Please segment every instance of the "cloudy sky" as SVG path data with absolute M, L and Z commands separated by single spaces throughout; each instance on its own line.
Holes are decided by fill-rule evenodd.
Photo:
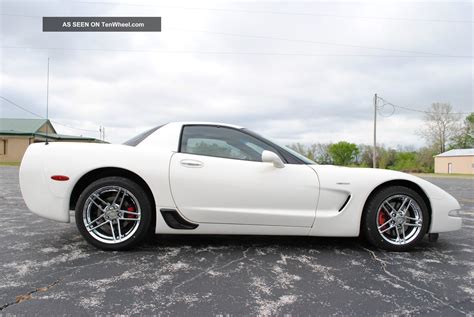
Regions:
M 106 126 L 106 139 L 114 143 L 123 141 L 147 128 L 171 121 L 217 121 L 242 125 L 284 143 L 336 142 L 342 140 L 367 144 L 372 143 L 373 103 L 374 92 L 396 105 L 424 110 L 433 102 L 450 102 L 458 113 L 473 111 L 473 2 L 417 1 L 258 1 L 137 1 L 127 0 L 41 1 L 1 0 L 1 72 L 0 95 L 40 115 L 45 115 L 47 58 L 50 57 L 50 117 L 55 122 L 85 130 L 79 130 L 56 124 L 59 133 L 99 136 L 98 125 Z M 42 16 L 162 16 L 162 33 L 42 33 Z M 422 114 L 398 109 L 390 116 L 392 109 L 386 106 L 378 120 L 378 141 L 389 146 L 406 145 L 423 146 L 423 141 L 416 133 L 422 124 Z M 2 100 L 0 104 L 1 117 L 36 117 Z

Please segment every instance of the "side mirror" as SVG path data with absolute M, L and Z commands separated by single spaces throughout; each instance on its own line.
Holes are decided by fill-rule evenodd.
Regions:
M 273 152 L 265 150 L 265 151 L 262 152 L 262 162 L 273 163 L 274 167 L 281 168 L 282 168 L 285 166 L 283 162 L 279 156 Z

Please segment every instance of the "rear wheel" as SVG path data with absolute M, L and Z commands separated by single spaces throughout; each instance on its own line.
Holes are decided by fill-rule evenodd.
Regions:
M 401 186 L 393 186 L 382 189 L 373 196 L 367 204 L 362 222 L 362 232 L 369 242 L 377 247 L 392 251 L 405 251 L 410 249 L 419 242 L 427 231 L 429 223 L 429 214 L 426 204 L 420 195 L 415 191 L 409 188 Z
M 124 250 L 129 249 L 139 244 L 147 235 L 152 219 L 152 206 L 150 200 L 143 189 L 136 183 L 128 179 L 121 177 L 108 177 L 98 180 L 89 185 L 81 194 L 79 197 L 75 212 L 76 224 L 80 232 L 89 243 L 103 250 Z

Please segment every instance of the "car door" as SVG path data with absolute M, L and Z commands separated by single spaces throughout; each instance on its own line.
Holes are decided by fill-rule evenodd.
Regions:
M 199 125 L 189 125 L 183 127 L 180 144 L 180 150 L 172 156 L 170 163 L 170 185 L 173 198 L 178 209 L 189 220 L 200 223 L 208 223 L 305 227 L 311 227 L 314 221 L 319 191 L 319 182 L 316 172 L 305 164 L 286 164 L 282 169 L 261 161 L 261 153 L 265 150 L 277 153 L 276 149 L 242 130 L 226 127 Z

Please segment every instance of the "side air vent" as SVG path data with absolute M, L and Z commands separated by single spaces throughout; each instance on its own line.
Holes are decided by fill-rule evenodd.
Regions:
M 341 212 L 345 207 L 349 201 L 351 197 L 351 195 L 349 195 L 342 205 L 338 211 Z
M 160 211 L 167 225 L 173 229 L 188 230 L 196 229 L 198 226 L 198 224 L 192 223 L 186 220 L 174 209 L 160 209 Z

